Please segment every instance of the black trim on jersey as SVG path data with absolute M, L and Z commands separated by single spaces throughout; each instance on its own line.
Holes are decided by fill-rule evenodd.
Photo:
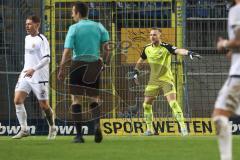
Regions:
M 38 35 L 42 40 L 42 41 L 45 40 L 41 37 L 40 32 Z
M 40 81 L 37 83 L 42 84 L 43 82 L 44 85 L 50 81 Z
M 46 55 L 42 57 L 42 59 L 48 57 L 50 57 L 50 55 Z
M 240 78 L 240 75 L 230 75 L 231 78 Z
M 48 83 L 48 81 L 39 81 L 39 83 Z
M 143 60 L 147 59 L 146 52 L 145 54 L 145 49 L 149 46 L 151 46 L 151 44 L 145 46 L 144 47 L 140 56 Z
M 159 45 L 163 47 L 164 47 L 172 54 L 176 55 L 175 50 L 178 48 L 170 44 L 163 42 Z

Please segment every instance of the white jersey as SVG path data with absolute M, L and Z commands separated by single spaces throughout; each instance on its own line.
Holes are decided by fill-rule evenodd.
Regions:
M 240 24 L 240 4 L 236 5 L 231 8 L 230 9 L 228 17 L 228 35 L 230 40 L 235 38 L 234 28 L 235 26 Z M 231 64 L 230 71 L 229 75 L 231 76 L 232 75 L 240 75 L 240 53 L 233 52 L 231 60 Z
M 50 57 L 50 51 L 49 44 L 47 39 L 44 35 L 40 34 L 39 34 L 36 36 L 27 35 L 25 38 L 25 60 L 24 67 L 21 73 L 20 78 L 23 78 L 30 82 L 34 83 L 45 82 L 49 80 L 49 64 L 46 65 L 40 69 L 35 71 L 32 77 L 31 78 L 27 77 L 24 77 L 25 75 L 24 71 L 28 69 L 31 69 L 39 63 L 41 59 L 46 57 Z

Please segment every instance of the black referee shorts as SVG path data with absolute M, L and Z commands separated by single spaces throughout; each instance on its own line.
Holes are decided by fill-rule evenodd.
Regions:
M 93 62 L 73 61 L 72 62 L 70 70 L 70 94 L 75 95 L 86 95 L 91 97 L 100 95 L 99 94 L 100 78 L 100 76 L 103 65 L 101 60 L 100 60 Z

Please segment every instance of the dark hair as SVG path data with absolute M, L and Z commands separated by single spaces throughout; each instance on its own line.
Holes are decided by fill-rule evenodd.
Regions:
M 236 5 L 236 1 L 234 0 L 233 0 L 229 3 L 231 3 L 230 6 L 231 7 L 235 5 Z
M 41 21 L 39 17 L 35 15 L 30 15 L 32 16 L 28 16 L 27 19 L 31 20 L 35 23 L 40 23 Z
M 161 34 L 162 32 L 162 30 L 160 28 L 156 27 L 152 27 L 151 30 L 158 30 Z
M 236 4 L 235 0 L 232 4 L 232 6 L 236 5 Z
M 86 3 L 82 2 L 76 2 L 72 5 L 75 7 L 75 13 L 79 12 L 82 17 L 87 17 L 88 15 L 88 5 Z

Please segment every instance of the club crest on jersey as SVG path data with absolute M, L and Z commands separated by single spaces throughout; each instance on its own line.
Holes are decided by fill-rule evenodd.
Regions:
M 32 44 L 32 48 L 35 48 L 35 44 Z
M 41 98 L 44 98 L 46 93 L 45 90 L 42 90 L 41 93 Z

